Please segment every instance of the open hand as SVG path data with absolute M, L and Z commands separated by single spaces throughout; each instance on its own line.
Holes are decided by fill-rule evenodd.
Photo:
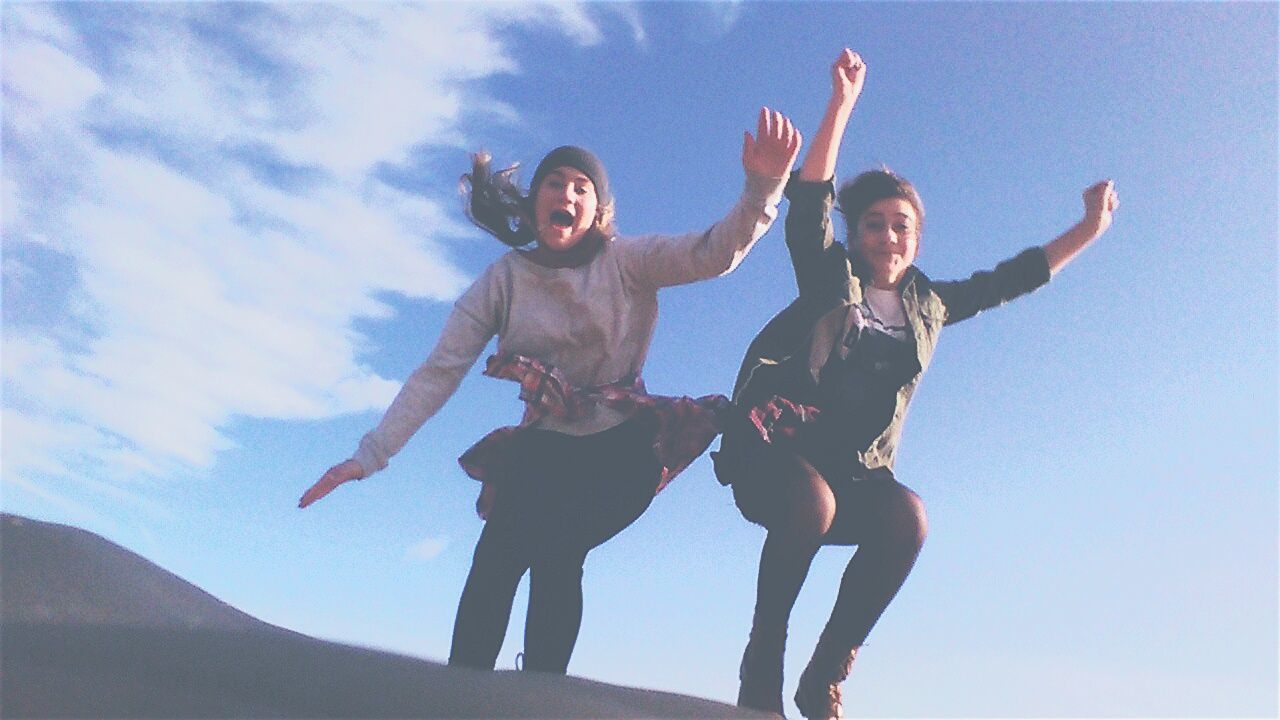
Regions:
M 1119 200 L 1112 180 L 1105 180 L 1094 184 L 1085 190 L 1083 194 L 1083 199 L 1085 207 L 1085 221 L 1094 227 L 1096 234 L 1101 234 L 1108 229 L 1112 221 L 1113 212 L 1119 207 Z
M 298 508 L 305 508 L 326 495 L 343 483 L 362 478 L 364 474 L 363 469 L 359 463 L 353 459 L 349 459 L 332 467 L 324 473 L 320 479 L 303 494 L 298 504 Z
M 859 54 L 846 47 L 832 66 L 833 99 L 842 104 L 847 103 L 851 105 L 856 101 L 862 90 L 866 74 L 866 66 Z
M 782 178 L 788 176 L 798 153 L 802 140 L 801 134 L 795 129 L 790 120 L 780 113 L 763 106 L 759 114 L 756 137 L 753 138 L 749 132 L 744 132 L 744 138 L 742 162 L 745 169 L 749 172 L 773 178 Z

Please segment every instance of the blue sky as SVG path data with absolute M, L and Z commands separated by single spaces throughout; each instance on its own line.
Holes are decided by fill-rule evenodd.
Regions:
M 740 140 L 761 104 L 786 112 L 811 136 L 829 94 L 828 65 L 845 45 L 862 53 L 870 72 L 838 165 L 841 178 L 884 163 L 915 181 L 929 213 L 919 265 L 935 278 L 959 277 L 1054 236 L 1081 216 L 1080 192 L 1095 179 L 1114 177 L 1123 202 L 1112 230 L 1041 292 L 949 330 L 914 402 L 896 472 L 926 500 L 932 532 L 915 571 L 877 628 L 846 689 L 851 713 L 884 716 L 1274 716 L 1277 711 L 1277 6 L 1273 4 L 859 4 L 809 3 L 522 5 L 4 3 L 3 10 L 3 510 L 96 530 L 257 616 L 310 634 L 442 660 L 480 523 L 470 510 L 477 490 L 454 458 L 483 433 L 520 416 L 511 386 L 473 374 L 384 472 L 298 512 L 296 498 L 327 466 L 347 456 L 433 342 L 458 291 L 504 248 L 466 224 L 456 189 L 469 150 L 488 148 L 501 161 L 536 162 L 550 147 L 571 142 L 593 148 L 609 167 L 623 233 L 705 228 L 731 206 L 741 188 Z M 571 674 L 733 701 L 763 530 L 744 522 L 702 458 L 661 495 L 641 521 L 589 557 L 584 627 Z M 728 391 L 747 341 L 795 293 L 777 225 L 731 277 L 666 291 L 646 375 L 652 391 L 695 395 Z M 787 687 L 792 687 L 828 611 L 849 549 L 822 551 L 793 616 Z M 499 664 L 508 667 L 521 644 L 523 589 Z

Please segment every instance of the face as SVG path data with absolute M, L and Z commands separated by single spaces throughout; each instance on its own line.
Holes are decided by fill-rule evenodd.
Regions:
M 899 198 L 888 198 L 873 203 L 859 218 L 857 229 L 861 253 L 872 269 L 874 286 L 885 288 L 894 288 L 915 259 L 918 251 L 919 235 L 919 224 L 915 210 L 907 200 Z
M 539 245 L 553 251 L 564 251 L 575 247 L 595 224 L 598 202 L 594 185 L 584 173 L 572 167 L 559 167 L 547 174 L 540 183 L 535 199 L 535 216 Z

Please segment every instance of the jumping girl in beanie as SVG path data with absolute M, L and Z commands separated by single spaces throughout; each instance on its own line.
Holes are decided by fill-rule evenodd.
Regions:
M 586 149 L 568 146 L 555 149 L 539 163 L 526 196 L 515 186 L 511 169 L 494 172 L 486 155 L 476 155 L 470 175 L 468 214 L 477 225 L 514 248 L 491 265 L 456 302 L 434 350 L 406 382 L 377 427 L 363 437 L 354 456 L 328 470 L 299 500 L 304 508 L 344 483 L 379 471 L 451 394 L 495 333 L 499 352 L 488 360 L 485 375 L 518 381 L 527 412 L 519 425 L 501 428 L 482 439 L 459 459 L 467 473 L 484 483 L 477 509 L 486 522 L 458 608 L 449 664 L 492 669 L 504 638 L 518 582 L 530 571 L 523 669 L 565 674 L 582 620 L 582 569 L 587 553 L 628 526 L 646 510 L 656 492 L 706 448 L 718 431 L 717 411 L 728 402 L 724 397 L 668 398 L 646 395 L 640 375 L 656 323 L 658 289 L 723 275 L 733 270 L 776 218 L 776 207 L 801 141 L 788 119 L 765 108 L 760 113 L 756 136 L 744 132 L 745 190 L 735 207 L 709 230 L 674 236 L 614 237 L 613 201 L 603 164 Z
M 857 54 L 845 49 L 832 68 L 834 93 L 805 162 L 787 187 L 786 238 L 799 288 L 799 298 L 767 324 L 750 346 L 735 387 L 734 401 L 745 420 L 726 429 L 720 452 L 713 454 L 720 481 L 731 486 L 743 516 L 768 530 L 761 556 L 753 624 L 740 669 L 739 705 L 782 713 L 783 652 L 789 616 L 819 546 L 858 545 L 843 577 L 833 611 L 798 685 L 794 702 L 806 718 L 841 717 L 841 687 L 857 651 L 910 572 L 927 532 L 924 508 L 919 496 L 896 480 L 892 468 L 907 406 L 933 351 L 941 329 L 1035 289 L 1108 228 L 1119 201 L 1109 180 L 1084 191 L 1084 219 L 1045 246 L 1031 248 L 991 270 L 957 282 L 933 282 L 914 266 L 925 214 L 918 194 L 908 181 L 886 170 L 865 172 L 840 189 L 838 201 L 846 223 L 848 249 L 833 241 L 830 219 L 834 192 L 833 173 L 841 137 L 864 81 L 865 67 Z

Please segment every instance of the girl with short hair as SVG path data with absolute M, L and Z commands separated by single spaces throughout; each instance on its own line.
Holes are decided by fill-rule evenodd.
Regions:
M 841 137 L 862 87 L 867 69 L 859 56 L 846 48 L 832 67 L 833 95 L 802 166 L 787 188 L 786 238 L 799 288 L 798 298 L 766 325 L 749 347 L 733 393 L 744 420 L 726 429 L 719 453 L 713 453 L 720 482 L 730 485 L 743 516 L 768 530 L 761 555 L 752 628 L 740 669 L 739 705 L 782 713 L 783 655 L 789 616 L 817 550 L 826 544 L 858 546 L 844 573 L 833 611 L 799 683 L 794 702 L 806 718 L 841 717 L 841 686 L 861 645 L 910 572 L 927 532 L 923 501 L 894 477 L 893 465 L 907 407 L 943 328 L 1038 288 L 1108 228 L 1119 202 L 1110 180 L 1084 190 L 1084 218 L 1053 241 L 957 282 L 934 282 L 914 266 L 926 213 L 918 193 L 907 180 L 885 169 L 865 172 L 835 192 L 833 175 Z M 845 221 L 848 249 L 833 240 L 830 209 L 836 199 Z

